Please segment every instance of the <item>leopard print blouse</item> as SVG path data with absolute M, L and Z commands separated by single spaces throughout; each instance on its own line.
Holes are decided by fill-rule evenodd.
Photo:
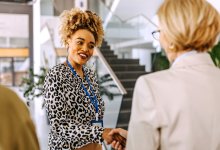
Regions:
M 82 82 L 90 94 L 91 90 L 87 82 L 85 76 L 83 80 L 79 75 L 74 76 L 69 67 L 63 64 L 59 64 L 54 67 L 48 72 L 44 82 L 44 97 L 45 105 L 50 124 L 49 143 L 48 150 L 63 150 L 61 149 L 70 150 L 80 148 L 90 143 L 97 143 L 101 144 L 103 142 L 102 135 L 104 128 L 96 126 L 91 126 L 91 120 L 95 120 L 95 108 L 81 86 Z M 98 86 L 94 72 L 90 69 L 84 66 L 83 65 L 84 73 L 89 79 L 92 86 L 93 90 L 96 95 L 98 100 L 99 112 L 99 119 L 103 119 L 104 109 L 104 101 L 102 100 L 98 90 Z

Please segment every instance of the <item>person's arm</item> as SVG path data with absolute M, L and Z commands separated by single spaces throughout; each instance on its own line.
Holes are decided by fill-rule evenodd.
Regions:
M 107 140 L 108 140 L 107 134 L 109 130 L 102 127 L 94 126 L 92 126 L 88 124 L 83 124 L 79 122 L 71 116 L 70 117 L 70 112 L 66 102 L 64 89 L 63 84 L 58 82 L 61 82 L 55 78 L 57 76 L 51 73 L 46 78 L 44 86 L 44 95 L 45 105 L 50 123 L 53 135 L 56 135 L 61 140 L 63 145 L 64 144 L 71 145 L 71 148 L 79 148 L 84 146 L 90 143 L 97 143 L 101 144 L 103 140 L 103 138 Z
M 27 107 L 25 105 L 23 101 L 18 97 L 16 93 L 9 89 L 0 85 L 0 119 L 1 117 L 0 126 L 0 150 L 10 150 L 14 149 L 19 150 L 40 150 L 39 142 L 38 141 L 36 131 Z
M 121 133 L 117 133 L 120 128 L 116 129 L 112 129 L 110 132 L 109 134 L 108 132 L 108 136 L 110 136 L 112 140 L 113 140 L 115 141 L 111 141 L 107 142 L 107 144 L 111 144 L 113 148 L 121 147 L 124 148 L 126 143 L 126 138 L 124 138 L 124 137 L 119 134 Z M 99 90 L 99 86 L 97 80 L 97 78 L 95 72 L 91 71 L 90 81 L 92 81 L 94 90 L 95 90 L 95 92 L 99 102 L 100 102 L 100 105 L 103 105 L 101 108 L 103 108 L 103 110 L 100 111 L 103 112 L 104 112 L 104 108 L 104 103 L 101 97 Z M 103 113 L 100 114 L 102 114 L 101 118 L 103 118 Z M 120 143 L 118 142 L 116 141 L 120 141 Z M 126 133 L 127 131 L 124 130 Z M 120 129 L 122 130 L 124 129 Z
M 90 73 L 90 80 L 94 91 L 98 101 L 99 109 L 100 107 L 99 112 L 99 119 L 102 120 L 103 120 L 104 112 L 105 109 L 104 102 L 102 99 L 101 94 L 100 96 L 99 84 L 98 86 L 97 76 L 95 72 L 91 70 L 89 71 Z M 103 139 L 105 140 L 107 144 L 110 144 L 112 141 L 112 136 L 109 135 L 109 133 L 112 129 L 105 128 L 102 135 Z
M 133 97 L 132 105 L 132 109 L 130 121 L 128 131 L 126 150 L 145 150 L 143 149 L 152 150 L 157 150 L 159 146 L 159 124 L 158 113 L 156 103 L 153 95 L 146 80 L 142 77 L 140 77 L 137 81 L 135 87 Z

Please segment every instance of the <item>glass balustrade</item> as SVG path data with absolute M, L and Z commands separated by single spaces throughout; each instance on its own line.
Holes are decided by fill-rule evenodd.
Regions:
M 105 127 L 114 128 L 116 127 L 117 119 L 120 108 L 121 103 L 123 94 L 121 93 L 119 88 L 116 82 L 113 80 L 111 74 L 114 72 L 109 72 L 102 60 L 98 56 L 94 56 L 90 62 L 93 61 L 93 68 L 96 70 L 98 82 L 99 84 L 99 89 L 102 97 L 105 102 L 105 112 L 104 121 Z
M 120 91 L 118 85 L 117 87 L 117 83 L 112 79 L 112 75 L 110 75 L 114 72 L 110 72 L 99 56 L 93 56 L 90 60 L 87 65 L 88 67 L 93 69 L 96 72 L 99 85 L 99 90 L 101 94 L 101 96 L 105 103 L 105 109 L 103 121 L 104 121 L 104 127 L 109 128 L 115 128 L 117 123 L 118 116 L 120 109 L 121 104 L 123 95 Z M 111 150 L 111 146 L 104 145 L 105 149 L 107 150 Z

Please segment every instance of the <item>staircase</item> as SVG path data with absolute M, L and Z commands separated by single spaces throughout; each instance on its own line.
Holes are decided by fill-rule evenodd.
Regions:
M 137 59 L 119 59 L 110 48 L 110 46 L 104 41 L 100 49 L 102 53 L 106 60 L 109 64 L 112 69 L 113 70 L 120 81 L 122 85 L 123 85 L 127 92 L 127 94 L 123 96 L 123 97 L 120 110 L 116 127 L 119 128 L 127 129 L 130 117 L 131 112 L 132 98 L 134 88 L 137 78 L 141 75 L 146 74 L 145 70 L 145 66 L 143 66 L 139 65 L 139 60 Z

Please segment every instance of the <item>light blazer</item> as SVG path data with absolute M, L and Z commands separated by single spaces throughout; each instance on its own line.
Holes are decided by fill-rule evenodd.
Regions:
M 141 76 L 136 83 L 133 98 L 132 111 L 128 130 L 127 149 L 125 150 L 154 150 L 158 149 L 163 150 L 220 150 L 220 68 L 215 67 L 210 57 L 207 53 L 198 53 L 182 58 L 168 70 Z

